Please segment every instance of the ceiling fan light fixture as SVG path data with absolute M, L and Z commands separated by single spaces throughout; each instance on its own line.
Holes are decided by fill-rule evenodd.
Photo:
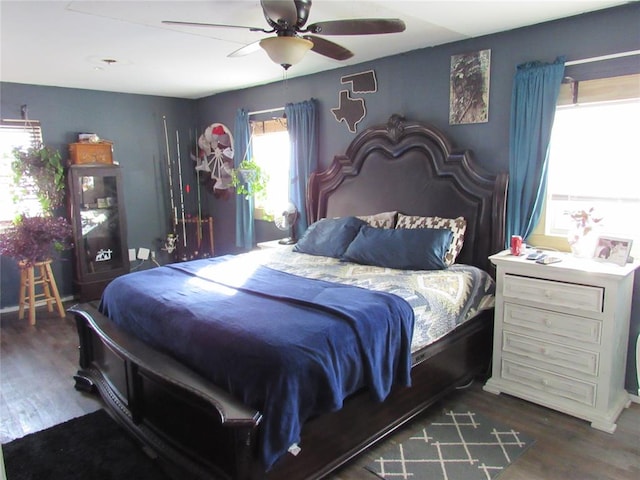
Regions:
M 297 64 L 313 46 L 313 42 L 303 38 L 291 36 L 280 36 L 276 37 L 271 37 L 260 40 L 260 47 L 266 51 L 271 60 L 280 65 L 286 70 L 292 65 Z

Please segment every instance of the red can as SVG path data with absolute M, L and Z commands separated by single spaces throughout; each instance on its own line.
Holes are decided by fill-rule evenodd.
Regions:
M 511 254 L 515 256 L 519 256 L 522 254 L 523 244 L 523 240 L 521 236 L 519 235 L 513 235 L 511 238 L 511 246 L 510 250 Z

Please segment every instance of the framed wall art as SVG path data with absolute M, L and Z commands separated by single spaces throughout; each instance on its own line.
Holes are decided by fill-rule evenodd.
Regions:
M 483 123 L 488 121 L 490 74 L 490 64 L 491 50 L 487 49 L 476 52 L 456 55 L 451 56 L 450 81 L 450 108 L 449 121 L 450 125 L 462 124 Z

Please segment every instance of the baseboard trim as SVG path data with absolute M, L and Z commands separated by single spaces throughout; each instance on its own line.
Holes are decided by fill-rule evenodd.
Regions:
M 640 397 L 639 395 L 635 395 L 630 393 L 629 396 L 631 401 L 634 403 L 640 404 Z M 640 394 L 640 391 L 639 392 Z
M 19 305 L 14 305 L 16 306 L 3 307 L 5 308 L 0 309 L 0 314 L 15 312 L 19 310 Z M 75 296 L 64 296 L 66 297 L 61 297 L 61 301 L 64 302 L 70 301 L 74 300 Z M 47 305 L 45 300 L 40 300 L 35 303 L 36 308 L 37 307 L 43 306 Z

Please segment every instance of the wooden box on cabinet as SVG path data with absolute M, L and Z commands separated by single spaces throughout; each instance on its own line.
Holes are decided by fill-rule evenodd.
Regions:
M 72 165 L 69 170 L 68 182 L 69 186 L 69 209 L 73 227 L 75 257 L 74 288 L 81 302 L 100 299 L 102 292 L 108 283 L 116 277 L 129 272 L 129 264 L 127 242 L 126 223 L 120 167 L 114 165 Z
M 497 269 L 497 278 L 492 375 L 483 389 L 493 393 L 507 393 L 589 421 L 593 427 L 611 433 L 615 432 L 617 419 L 623 409 L 629 406 L 630 398 L 624 387 L 627 348 L 635 264 L 622 266 L 564 255 L 562 262 L 546 265 L 538 264 L 523 257 L 514 257 L 506 251 L 489 257 Z
M 101 141 L 103 142 L 96 143 L 82 142 L 69 144 L 69 151 L 71 163 L 73 165 L 84 164 L 105 164 L 109 165 L 113 163 L 113 146 L 111 142 Z

